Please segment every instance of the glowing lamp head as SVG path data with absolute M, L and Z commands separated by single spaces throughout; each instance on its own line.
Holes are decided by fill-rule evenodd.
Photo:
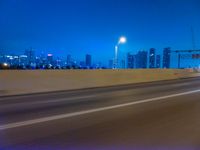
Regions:
M 126 37 L 120 37 L 119 41 L 119 45 L 120 44 L 126 43 L 127 40 Z

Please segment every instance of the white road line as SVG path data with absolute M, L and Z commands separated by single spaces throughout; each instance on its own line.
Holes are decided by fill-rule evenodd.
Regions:
M 12 123 L 1 125 L 0 126 L 0 130 L 12 129 L 13 128 L 25 126 L 32 125 L 34 124 L 46 122 L 56 120 L 68 118 L 82 115 L 99 112 L 107 110 L 115 109 L 128 106 L 145 103 L 162 100 L 164 99 L 181 96 L 192 94 L 200 92 L 200 89 L 196 90 L 181 93 L 173 94 L 165 96 L 153 98 L 151 98 L 143 100 L 136 101 L 127 103 L 110 106 L 109 106 L 98 108 L 87 110 L 72 113 L 56 115 L 42 118 L 35 119 L 24 121 Z

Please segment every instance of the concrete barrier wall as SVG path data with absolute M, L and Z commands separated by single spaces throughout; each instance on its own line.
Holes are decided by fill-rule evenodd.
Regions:
M 32 70 L 34 71 L 26 70 L 21 71 L 17 70 L 10 70 L 0 71 L 0 95 L 10 95 L 31 93 L 66 90 L 87 88 L 108 86 L 135 83 L 156 81 L 182 78 L 195 76 L 198 73 L 195 73 L 191 70 L 162 69 L 161 69 L 140 69 L 136 70 Z

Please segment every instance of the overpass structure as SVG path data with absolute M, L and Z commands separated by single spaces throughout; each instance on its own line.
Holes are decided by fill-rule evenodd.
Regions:
M 194 78 L 155 82 L 139 84 L 133 84 L 109 87 L 57 92 L 44 93 L 5 97 L 0 97 L 0 149 L 4 150 L 35 149 L 47 149 L 56 150 L 60 149 L 79 150 L 91 150 L 95 149 L 114 150 L 120 150 L 125 149 L 130 150 L 147 149 L 151 150 L 160 149 L 168 149 L 172 150 L 183 149 L 188 149 L 192 150 L 199 149 L 200 131 L 200 103 L 199 99 L 200 95 L 200 78 Z
M 187 53 L 191 54 L 192 53 L 193 53 L 191 58 L 194 59 L 200 59 L 200 50 L 173 50 L 175 51 L 171 51 L 171 53 L 177 53 L 178 55 L 178 68 L 181 68 L 181 60 L 182 54 Z M 194 54 L 195 53 L 197 54 Z

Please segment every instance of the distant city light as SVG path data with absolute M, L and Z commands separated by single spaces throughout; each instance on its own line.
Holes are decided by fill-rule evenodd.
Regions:
M 20 55 L 20 58 L 27 58 L 27 55 Z
M 12 57 L 8 55 L 6 57 L 8 58 Z
M 54 55 L 53 54 L 49 54 L 46 56 L 50 57 Z
M 14 59 L 18 59 L 19 57 L 18 56 L 14 56 Z
M 150 56 L 154 56 L 154 54 L 150 54 Z
M 7 63 L 3 63 L 3 66 L 7 67 L 9 65 Z

